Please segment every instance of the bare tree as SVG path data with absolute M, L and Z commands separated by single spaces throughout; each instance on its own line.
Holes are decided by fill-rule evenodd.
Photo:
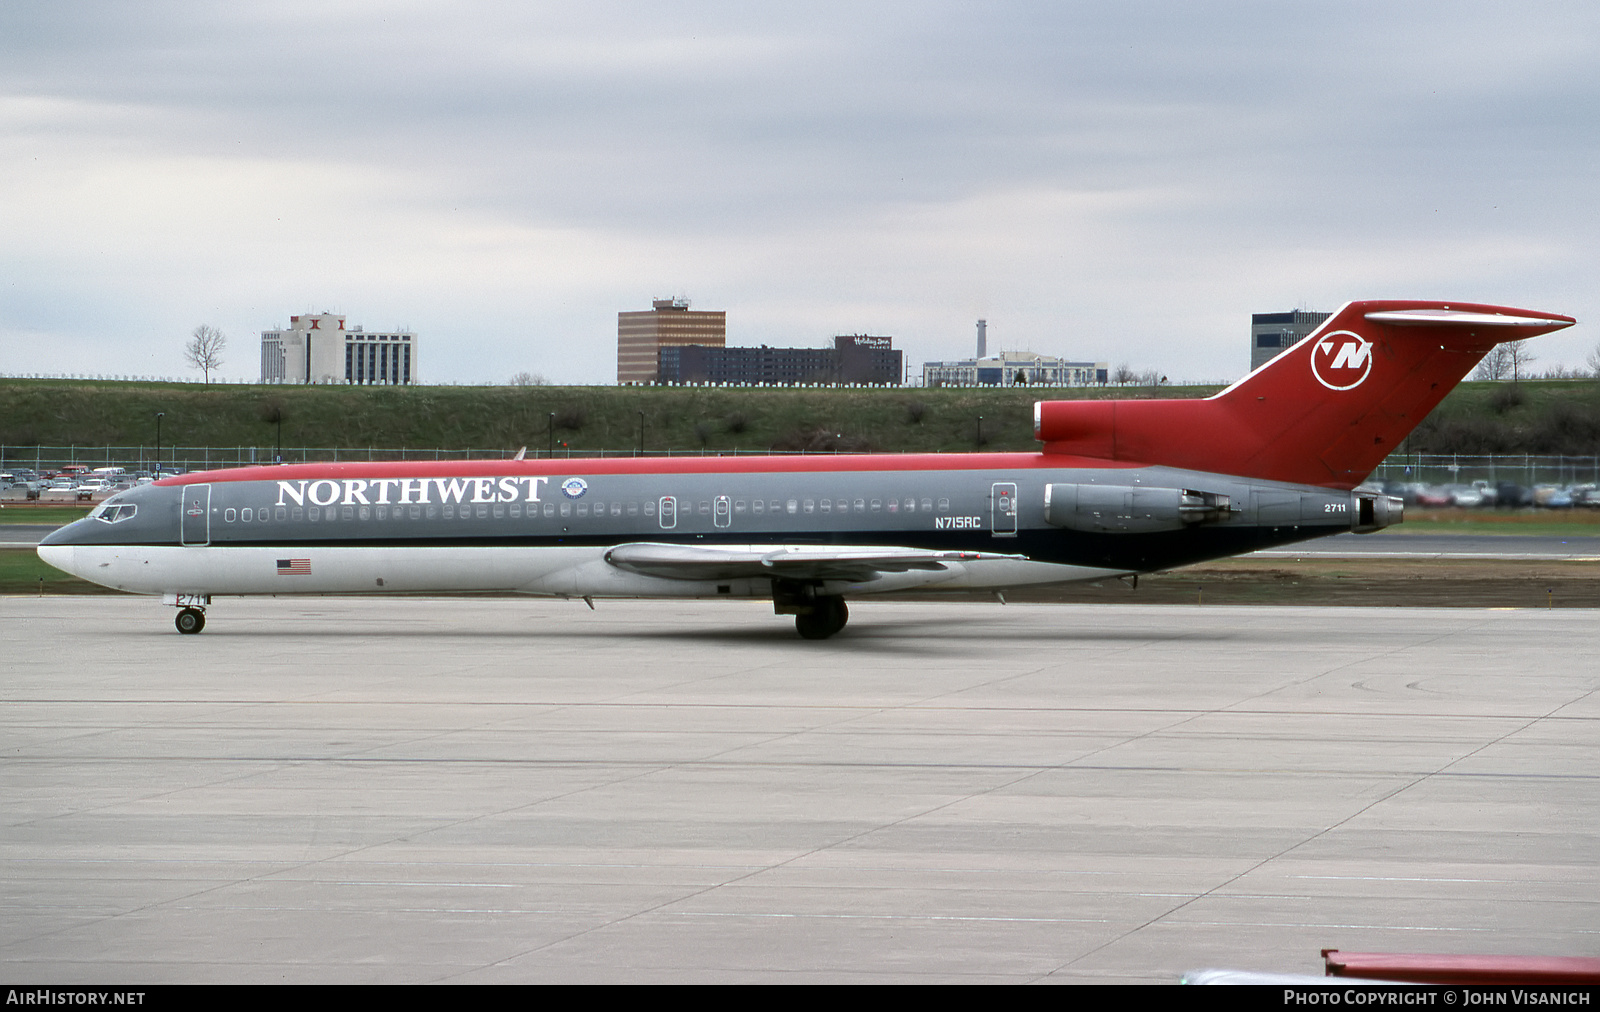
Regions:
M 184 352 L 186 360 L 190 363 L 191 367 L 202 370 L 205 383 L 209 385 L 209 373 L 222 365 L 222 353 L 226 347 L 227 339 L 224 333 L 218 329 L 207 325 L 202 325 L 195 328 Z
M 1592 373 L 1596 378 L 1600 378 L 1600 345 L 1597 345 L 1595 349 L 1591 351 L 1586 361 Z
M 1501 346 L 1507 348 L 1511 372 L 1511 377 L 1514 383 L 1519 382 L 1523 375 L 1529 373 L 1531 365 L 1537 358 L 1527 346 L 1527 340 L 1509 343 Z
M 510 385 L 523 387 L 530 386 L 549 386 L 549 380 L 541 374 L 522 371 L 511 377 Z
M 1120 363 L 1116 367 L 1112 375 L 1112 382 L 1120 386 L 1123 386 L 1136 381 L 1139 375 L 1126 363 Z
M 1473 374 L 1474 379 L 1482 381 L 1503 381 L 1511 371 L 1511 363 L 1508 345 L 1498 344 L 1480 362 Z

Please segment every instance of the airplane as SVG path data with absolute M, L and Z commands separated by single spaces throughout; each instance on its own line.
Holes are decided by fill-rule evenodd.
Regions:
M 831 638 L 849 621 L 846 599 L 887 592 L 1004 589 L 1129 577 L 1347 531 L 1374 532 L 1403 520 L 1401 501 L 1360 487 L 1369 474 L 1493 347 L 1572 326 L 1572 317 L 1498 306 L 1430 301 L 1358 301 L 1345 304 L 1303 341 L 1208 399 L 1041 401 L 1035 407 L 1036 452 L 306 463 L 187 473 L 121 492 L 40 542 L 37 554 L 53 567 L 114 589 L 163 597 L 181 634 L 200 633 L 213 597 L 228 595 L 347 594 L 496 591 L 579 598 L 768 598 L 806 640 Z

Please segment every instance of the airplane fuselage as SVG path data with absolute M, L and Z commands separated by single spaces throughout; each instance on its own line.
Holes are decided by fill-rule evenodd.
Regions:
M 1488 305 L 1386 300 L 1347 303 L 1305 340 L 1218 394 L 1204 399 L 1059 401 L 1036 404 L 1037 453 L 726 457 L 307 464 L 184 475 L 114 496 L 90 516 L 48 536 L 38 551 L 47 563 L 121 591 L 158 594 L 180 607 L 178 629 L 197 633 L 211 595 L 495 591 L 586 597 L 769 597 L 808 639 L 830 637 L 847 623 L 846 597 L 897 591 L 991 589 L 1090 580 L 1154 571 L 1344 531 L 1370 532 L 1401 520 L 1399 500 L 1358 489 L 1370 472 L 1493 346 L 1572 326 L 1570 317 Z
M 576 596 L 770 596 L 772 576 L 685 570 L 667 575 L 607 558 L 614 548 L 633 544 L 770 548 L 891 546 L 975 556 L 934 568 L 870 574 L 870 579 L 824 579 L 826 593 L 859 594 L 899 590 L 999 588 L 1146 572 L 1361 527 L 1362 497 L 1351 492 L 1155 467 L 1107 468 L 1041 454 L 962 454 L 956 455 L 759 457 L 310 465 L 242 469 L 185 476 L 120 494 L 93 516 L 52 535 L 39 550 L 51 564 L 116 589 L 139 593 L 193 595 L 497 591 Z M 1213 506 L 1192 516 L 1134 501 L 1160 489 L 1204 494 Z M 1075 491 L 1086 488 L 1102 494 L 1084 506 Z

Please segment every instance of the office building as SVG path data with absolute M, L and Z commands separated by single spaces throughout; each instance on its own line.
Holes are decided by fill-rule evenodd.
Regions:
M 1252 315 L 1251 336 L 1251 372 L 1305 338 L 1331 314 L 1297 310 L 1283 313 L 1260 313 Z
M 261 332 L 261 383 L 288 383 L 410 385 L 417 383 L 417 337 L 411 331 L 365 332 L 361 326 L 347 328 L 345 316 L 326 313 L 291 316 L 289 328 Z
M 1031 352 L 1002 352 L 995 356 L 972 359 L 924 363 L 923 384 L 928 387 L 951 386 L 1077 386 L 1104 385 L 1109 380 L 1109 365 L 1104 362 L 1075 362 Z
M 726 345 L 726 311 L 692 311 L 686 299 L 653 299 L 652 311 L 618 312 L 618 355 L 617 380 L 619 384 L 652 383 L 657 382 L 661 349 L 693 345 L 720 349 Z
M 705 383 L 742 386 L 819 384 L 898 385 L 902 382 L 902 352 L 893 349 L 891 337 L 867 335 L 836 335 L 831 348 L 723 347 L 696 345 L 662 347 L 658 353 L 657 382 L 667 383 Z

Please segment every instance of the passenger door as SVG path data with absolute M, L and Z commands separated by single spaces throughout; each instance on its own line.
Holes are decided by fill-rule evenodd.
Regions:
M 209 542 L 209 533 L 211 484 L 197 484 L 184 487 L 180 507 L 180 543 L 186 546 L 206 546 Z
M 1013 537 L 1017 535 L 1018 527 L 1017 483 L 1004 482 L 992 484 L 991 503 L 991 527 L 993 535 L 999 537 Z

